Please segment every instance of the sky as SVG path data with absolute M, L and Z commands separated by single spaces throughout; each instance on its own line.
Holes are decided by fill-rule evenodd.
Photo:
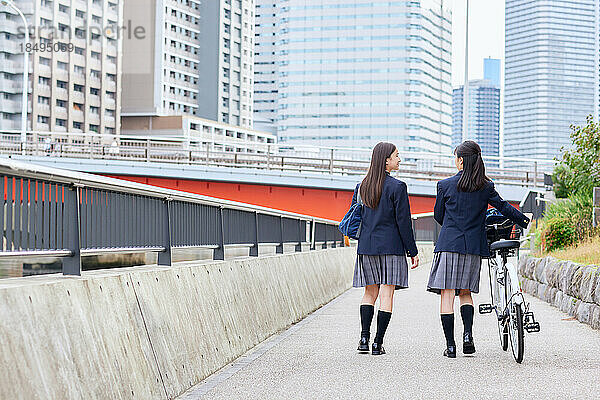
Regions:
M 489 57 L 501 59 L 501 71 L 503 71 L 504 63 L 504 12 L 505 0 L 469 0 L 469 79 L 483 79 L 483 59 Z M 466 0 L 451 0 L 452 14 L 452 29 L 453 33 L 452 44 L 452 86 L 456 87 L 462 85 L 464 81 L 464 73 L 465 55 L 464 51 L 465 41 L 465 14 Z

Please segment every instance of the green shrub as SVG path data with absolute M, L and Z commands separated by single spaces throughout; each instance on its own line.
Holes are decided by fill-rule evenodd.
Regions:
M 571 219 L 558 217 L 554 217 L 545 221 L 544 227 L 541 233 L 541 245 L 543 251 L 552 251 L 564 248 L 574 244 L 577 240 L 575 227 Z
M 586 125 L 582 126 L 571 125 L 572 131 L 570 135 L 573 145 L 570 149 L 562 149 L 562 158 L 555 169 L 553 176 L 555 195 L 560 198 L 568 197 L 569 195 L 578 193 L 591 194 L 593 187 L 600 186 L 600 124 L 594 122 L 593 118 L 591 115 L 586 118 Z
M 592 196 L 586 193 L 578 193 L 564 200 L 560 200 L 548 206 L 544 214 L 544 219 L 551 220 L 562 220 L 569 221 L 575 232 L 575 237 L 576 241 L 580 241 L 586 239 L 591 236 L 593 232 L 592 221 L 592 215 L 593 205 Z

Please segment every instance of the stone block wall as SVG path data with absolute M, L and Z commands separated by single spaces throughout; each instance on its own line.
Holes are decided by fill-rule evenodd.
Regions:
M 568 261 L 558 260 L 552 257 L 537 258 L 529 256 L 525 256 L 520 259 L 519 269 L 522 290 L 543 300 L 596 329 L 600 329 L 600 267 L 593 265 L 583 265 Z

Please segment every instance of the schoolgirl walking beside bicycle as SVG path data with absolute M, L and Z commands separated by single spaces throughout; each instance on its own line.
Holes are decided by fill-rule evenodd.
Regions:
M 484 225 L 488 204 L 498 209 L 500 213 L 526 229 L 530 220 L 498 195 L 491 180 L 485 175 L 485 168 L 479 145 L 472 141 L 465 141 L 455 149 L 455 161 L 458 173 L 452 177 L 438 182 L 436 200 L 434 208 L 434 218 L 442 227 L 434 251 L 434 258 L 429 278 L 427 290 L 441 295 L 440 302 L 441 321 L 446 340 L 446 349 L 443 355 L 450 358 L 456 358 L 456 345 L 454 337 L 454 308 L 455 294 L 460 297 L 460 310 L 464 328 L 463 335 L 463 354 L 471 354 L 475 352 L 472 330 L 474 311 L 471 293 L 479 293 L 481 258 L 490 256 Z

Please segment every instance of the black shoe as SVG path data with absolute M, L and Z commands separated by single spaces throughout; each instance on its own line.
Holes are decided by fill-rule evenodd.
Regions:
M 468 332 L 464 334 L 463 347 L 463 353 L 466 354 L 471 354 L 475 353 L 475 348 L 473 340 L 472 334 Z
M 360 342 L 359 340 L 359 345 L 357 350 L 361 353 L 368 353 L 369 351 L 369 338 L 365 337 L 361 337 Z
M 456 358 L 456 346 L 447 346 L 447 348 L 444 352 L 443 354 L 445 357 L 452 358 Z
M 374 355 L 379 355 L 386 354 L 384 347 L 380 344 L 375 342 L 373 342 L 372 346 L 372 350 L 371 354 Z

